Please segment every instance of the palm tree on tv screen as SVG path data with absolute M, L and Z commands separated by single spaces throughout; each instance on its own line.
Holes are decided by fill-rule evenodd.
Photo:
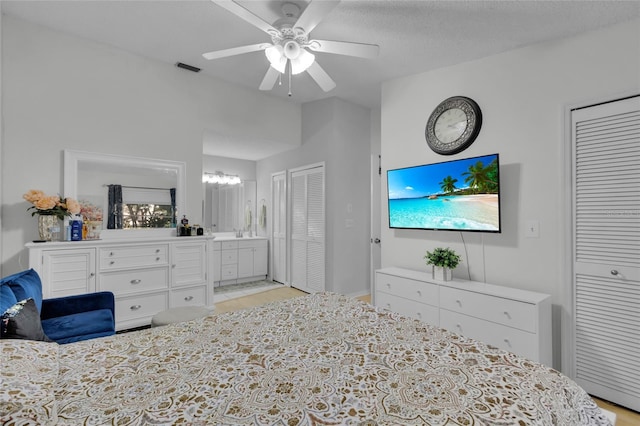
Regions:
M 443 192 L 448 193 L 452 193 L 454 192 L 456 188 L 455 184 L 458 180 L 450 176 L 447 176 L 439 184 Z
M 465 181 L 473 191 L 475 193 L 481 192 L 482 193 L 489 193 L 497 191 L 497 165 L 494 159 L 486 168 L 481 161 L 476 162 L 474 165 L 470 166 L 468 171 L 461 174 L 465 176 Z

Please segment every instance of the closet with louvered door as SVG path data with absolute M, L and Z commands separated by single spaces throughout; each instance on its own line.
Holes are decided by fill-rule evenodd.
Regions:
M 574 370 L 575 380 L 591 394 L 635 410 L 640 410 L 640 96 L 571 111 L 573 166 L 573 279 L 574 317 L 573 333 L 575 356 Z
M 325 213 L 324 164 L 291 171 L 290 177 L 290 190 L 291 204 L 290 225 L 290 248 L 291 286 L 310 293 L 325 291 Z

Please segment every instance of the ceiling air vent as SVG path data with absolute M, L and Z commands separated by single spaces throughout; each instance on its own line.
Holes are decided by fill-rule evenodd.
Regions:
M 194 66 L 193 66 L 179 62 L 178 61 L 175 65 L 179 68 L 185 69 L 196 73 L 200 71 L 201 69 Z

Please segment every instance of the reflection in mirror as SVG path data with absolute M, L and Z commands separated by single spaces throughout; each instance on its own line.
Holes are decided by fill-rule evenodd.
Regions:
M 123 209 L 123 215 L 120 219 L 125 229 L 156 228 L 143 230 L 149 232 L 154 231 L 160 235 L 171 234 L 171 226 L 176 224 L 172 217 L 184 211 L 185 201 L 186 164 L 182 162 L 105 154 L 91 153 L 79 151 L 64 150 L 64 193 L 104 212 L 103 237 L 116 234 L 120 237 L 125 236 L 120 229 L 106 229 L 110 218 L 109 211 L 109 185 L 120 185 L 122 189 L 123 204 L 131 205 L 127 218 L 124 217 L 127 209 Z M 159 220 L 158 216 L 145 213 L 145 205 L 166 205 L 169 228 L 167 228 L 167 220 Z M 172 199 L 171 188 L 175 188 Z M 134 216 L 132 209 L 137 206 Z M 171 211 L 173 204 L 176 208 Z
M 256 181 L 250 180 L 245 180 L 241 184 L 235 185 L 204 183 L 205 192 L 204 203 L 204 227 L 212 232 L 233 232 L 240 229 L 253 235 L 256 235 Z
M 164 187 L 129 186 L 118 184 L 102 185 L 107 187 L 107 200 L 108 204 L 107 229 L 165 228 L 176 228 L 176 220 L 175 189 L 171 181 Z

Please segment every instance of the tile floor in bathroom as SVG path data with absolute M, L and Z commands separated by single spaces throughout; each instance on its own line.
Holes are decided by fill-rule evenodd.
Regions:
M 216 303 L 244 296 L 255 294 L 260 292 L 277 288 L 284 288 L 283 284 L 273 282 L 264 280 L 259 281 L 245 283 L 220 286 L 214 288 L 214 303 Z

